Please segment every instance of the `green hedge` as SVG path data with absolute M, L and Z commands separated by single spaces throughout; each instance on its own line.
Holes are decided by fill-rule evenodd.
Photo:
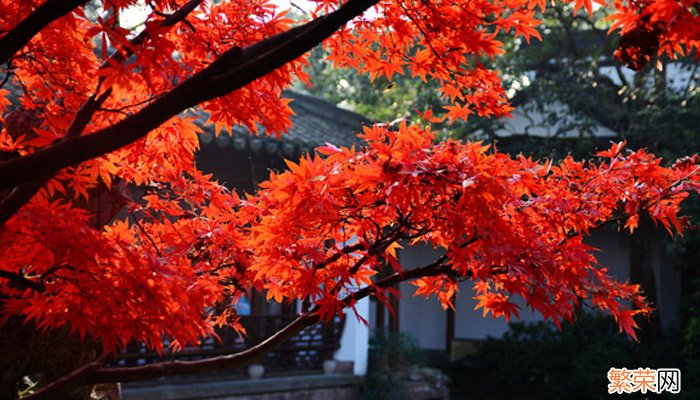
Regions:
M 672 334 L 652 344 L 642 344 L 634 342 L 619 332 L 614 322 L 607 318 L 589 313 L 582 313 L 574 325 L 564 325 L 561 331 L 548 323 L 513 323 L 502 339 L 490 338 L 480 343 L 476 354 L 450 364 L 448 372 L 453 381 L 453 399 L 503 400 L 514 399 L 522 400 L 533 399 L 607 399 L 614 396 L 607 394 L 607 371 L 612 367 L 641 368 L 680 368 L 682 373 L 682 390 L 680 395 L 646 395 L 650 398 L 693 399 L 700 398 L 699 394 L 691 390 L 690 383 L 698 378 L 691 376 L 693 360 L 683 360 L 681 335 Z M 619 398 L 639 399 L 646 398 L 639 393 L 628 395 L 615 395 Z

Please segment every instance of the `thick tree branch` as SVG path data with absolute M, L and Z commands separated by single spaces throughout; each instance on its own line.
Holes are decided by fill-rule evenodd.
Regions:
M 49 24 L 87 2 L 87 0 L 47 0 L 5 35 L 0 40 L 0 65 L 4 64 L 13 57 L 15 53 L 21 49 L 39 32 Z
M 234 48 L 226 52 L 215 62 L 141 110 L 116 124 L 89 135 L 69 139 L 25 157 L 14 159 L 0 164 L 0 188 L 7 189 L 58 171 L 62 168 L 82 162 L 119 149 L 143 137 L 149 132 L 180 112 L 201 102 L 219 97 L 240 88 L 301 56 L 345 24 L 379 1 L 377 0 L 351 0 L 337 10 L 310 22 L 243 48 Z
M 0 226 L 2 226 L 25 204 L 38 192 L 45 183 L 46 179 L 37 179 L 32 182 L 28 182 L 17 187 L 0 203 Z M 83 132 L 95 114 L 112 93 L 112 89 L 108 88 L 102 94 L 90 96 L 81 106 L 68 129 L 65 137 L 69 139 L 79 137 Z M 203 0 L 191 0 L 182 7 L 168 16 L 161 22 L 161 26 L 170 27 L 181 21 L 200 4 Z M 117 50 L 104 62 L 101 68 L 123 62 L 126 56 L 132 54 L 133 49 L 126 49 L 126 54 Z M 149 36 L 145 29 L 137 36 L 130 41 L 132 46 L 142 45 Z M 95 93 L 97 93 L 106 77 L 102 76 L 98 81 Z
M 0 227 L 4 225 L 17 211 L 37 193 L 44 183 L 43 179 L 41 183 L 29 182 L 15 188 L 0 202 Z
M 0 227 L 4 225 L 13 215 L 37 193 L 46 181 L 46 179 L 40 179 L 40 180 L 29 182 L 16 187 L 0 203 Z M 68 129 L 67 137 L 78 137 L 99 107 L 109 96 L 112 90 L 108 90 L 98 97 L 92 96 L 86 101 L 76 115 L 75 119 Z

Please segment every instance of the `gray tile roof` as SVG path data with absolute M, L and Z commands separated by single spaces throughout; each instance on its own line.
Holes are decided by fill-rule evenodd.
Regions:
M 207 145 L 214 141 L 220 147 L 233 147 L 237 150 L 251 150 L 257 152 L 265 152 L 291 158 L 309 152 L 314 148 L 329 143 L 334 145 L 348 147 L 354 144 L 360 144 L 361 140 L 356 135 L 362 131 L 362 126 L 372 124 L 370 120 L 356 113 L 342 109 L 325 100 L 295 91 L 289 90 L 284 92 L 283 97 L 292 99 L 290 106 L 296 114 L 291 117 L 293 127 L 278 139 L 274 136 L 266 137 L 262 128 L 259 136 L 253 136 L 245 127 L 235 126 L 222 132 L 218 138 L 214 138 L 213 127 L 206 127 L 204 133 L 199 136 L 203 145 Z M 206 116 L 202 115 L 200 119 L 206 121 Z

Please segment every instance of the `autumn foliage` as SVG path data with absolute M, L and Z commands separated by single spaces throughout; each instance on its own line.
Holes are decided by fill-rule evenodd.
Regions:
M 512 301 L 520 296 L 531 307 L 557 323 L 562 319 L 572 319 L 574 310 L 586 300 L 617 317 L 621 328 L 634 337 L 633 314 L 650 312 L 636 286 L 614 281 L 597 263 L 590 247 L 581 241 L 593 229 L 615 221 L 634 231 L 641 211 L 649 208 L 651 217 L 669 230 L 683 228 L 677 216 L 679 204 L 699 184 L 697 158 L 687 159 L 670 168 L 661 168 L 659 159 L 642 151 L 622 154 L 622 144 L 599 154 L 599 162 L 576 162 L 568 157 L 558 165 L 493 152 L 481 143 L 445 142 L 432 146 L 433 136 L 429 131 L 402 125 L 396 133 L 377 127 L 365 131 L 369 147 L 360 151 L 327 147 L 318 150 L 327 157 L 302 160 L 299 165 L 290 164 L 290 171 L 272 177 L 241 211 L 256 218 L 249 224 L 251 245 L 259 250 L 250 264 L 270 294 L 279 300 L 296 296 L 300 288 L 323 301 L 317 302 L 321 315 L 332 315 L 346 304 L 336 301 L 356 285 L 372 285 L 371 277 L 383 261 L 398 271 L 402 270 L 395 253 L 400 241 L 423 242 L 448 251 L 434 266 L 441 274 L 416 280 L 417 295 L 436 295 L 447 309 L 460 280 L 473 280 L 480 309 L 495 316 L 518 316 L 519 307 Z M 335 244 L 324 251 L 323 239 L 331 239 Z M 288 220 L 300 221 L 290 227 Z
M 438 81 L 451 106 L 423 114 L 431 121 L 466 119 L 471 115 L 504 116 L 512 109 L 497 74 L 485 62 L 503 52 L 502 34 L 539 39 L 537 12 L 546 6 L 544 1 L 349 0 L 339 8 L 337 1 L 321 1 L 301 25 L 266 0 L 207 2 L 148 1 L 145 23 L 131 28 L 119 23 L 121 13 L 137 1 L 0 1 L 0 62 L 2 66 L 0 154 L 0 293 L 3 322 L 19 316 L 44 331 L 65 327 L 100 343 L 105 353 L 116 351 L 133 339 L 162 350 L 164 335 L 174 348 L 194 343 L 224 323 L 242 331 L 232 307 L 245 291 L 253 288 L 282 303 L 300 299 L 313 304 L 305 316 L 329 318 L 370 293 L 385 301 L 391 284 L 416 277 L 417 295 L 436 295 L 447 308 L 460 281 L 472 280 L 484 315 L 518 317 L 517 298 L 555 322 L 570 320 L 585 301 L 613 315 L 624 332 L 634 337 L 634 315 L 651 312 L 637 286 L 612 279 L 583 240 L 593 229 L 609 224 L 633 231 L 643 212 L 669 231 L 682 232 L 681 201 L 700 186 L 699 161 L 695 156 L 667 166 L 646 151 L 626 151 L 620 143 L 588 163 L 567 158 L 559 163 L 507 156 L 481 143 L 435 142 L 431 129 L 403 124 L 396 130 L 368 126 L 363 135 L 367 147 L 354 149 L 322 148 L 262 184 L 258 193 L 241 198 L 196 168 L 199 126 L 191 107 L 204 109 L 216 131 L 236 124 L 278 135 L 290 127 L 291 108 L 281 94 L 293 79 L 307 80 L 301 55 L 323 40 L 335 64 L 375 76 L 405 74 Z M 614 2 L 611 30 L 619 29 L 623 38 L 619 56 L 636 68 L 661 53 L 672 57 L 694 53 L 698 46 L 697 4 L 680 0 L 651 0 L 644 2 Z M 397 248 L 421 241 L 447 252 L 435 262 L 414 270 L 403 270 L 396 256 Z M 376 275 L 385 264 L 395 273 L 386 281 Z M 591 10 L 591 1 L 576 1 L 573 8 Z M 644 30 L 644 44 L 634 40 Z

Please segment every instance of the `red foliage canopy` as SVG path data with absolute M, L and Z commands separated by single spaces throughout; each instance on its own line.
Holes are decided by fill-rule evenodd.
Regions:
M 643 211 L 666 228 L 682 231 L 679 203 L 700 185 L 698 158 L 685 159 L 668 168 L 646 151 L 624 152 L 618 144 L 591 163 L 567 159 L 558 164 L 506 156 L 479 143 L 434 142 L 429 129 L 403 125 L 395 132 L 376 126 L 365 131 L 366 149 L 321 148 L 322 157 L 306 158 L 262 184 L 259 194 L 242 199 L 195 168 L 199 130 L 189 107 L 200 106 L 216 129 L 236 124 L 278 135 L 290 126 L 288 102 L 281 94 L 294 78 L 307 81 L 302 55 L 324 39 L 335 64 L 390 78 L 402 73 L 439 81 L 442 94 L 453 103 L 439 119 L 464 119 L 470 115 L 503 116 L 511 110 L 497 74 L 482 62 L 503 52 L 499 34 L 538 38 L 536 13 L 546 2 L 529 0 L 378 0 L 319 1 L 308 22 L 297 25 L 267 0 L 209 2 L 192 0 L 179 6 L 171 0 L 149 1 L 143 24 L 126 28 L 120 16 L 137 1 L 0 1 L 0 61 L 4 80 L 0 89 L 0 190 L 0 293 L 3 317 L 22 316 L 46 330 L 65 326 L 99 341 L 108 353 L 135 339 L 160 349 L 164 334 L 177 346 L 196 342 L 219 324 L 239 326 L 235 315 L 207 313 L 213 306 L 229 310 L 246 288 L 257 288 L 278 301 L 310 299 L 314 305 L 305 317 L 331 317 L 364 295 L 383 295 L 389 283 L 416 277 L 417 295 L 437 295 L 447 308 L 460 280 L 473 280 L 483 313 L 517 318 L 516 296 L 553 321 L 572 319 L 574 309 L 586 300 L 616 317 L 621 329 L 634 337 L 634 315 L 650 312 L 636 285 L 614 281 L 598 263 L 583 238 L 598 226 L 618 222 L 633 231 Z M 681 0 L 616 1 L 611 30 L 620 28 L 623 38 L 620 57 L 635 67 L 661 52 L 673 57 L 698 50 L 697 3 Z M 403 241 L 429 243 L 448 252 L 422 269 L 403 271 L 395 252 Z M 381 263 L 389 263 L 397 273 L 390 280 L 374 278 Z M 574 8 L 592 9 L 591 1 L 576 1 Z M 642 44 L 632 38 L 649 31 Z

